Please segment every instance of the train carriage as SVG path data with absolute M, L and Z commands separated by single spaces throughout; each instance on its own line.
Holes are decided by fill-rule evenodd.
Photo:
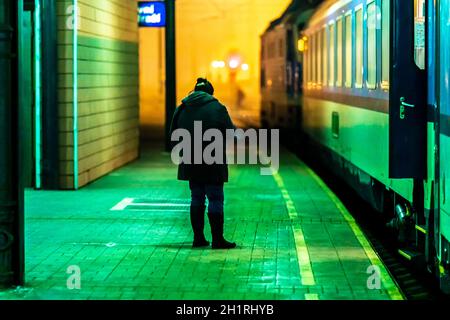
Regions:
M 427 16 L 428 38 L 427 45 L 428 91 L 427 100 L 430 111 L 430 117 L 428 134 L 429 148 L 429 178 L 431 205 L 426 209 L 430 217 L 429 233 L 435 237 L 429 241 L 434 245 L 437 260 L 439 264 L 439 271 L 441 282 L 441 287 L 445 288 L 447 293 L 449 292 L 450 282 L 449 276 L 450 262 L 450 203 L 447 199 L 450 195 L 450 186 L 449 182 L 450 172 L 450 37 L 450 0 L 427 1 Z
M 305 24 L 314 12 L 314 9 L 320 1 L 316 0 L 294 0 L 280 18 L 273 21 L 261 37 L 261 122 L 263 127 L 282 128 L 287 128 L 292 129 L 297 127 L 299 123 L 300 109 L 300 99 L 302 91 L 302 57 L 297 47 L 297 40 L 299 35 L 299 31 L 304 28 Z
M 450 39 L 444 35 L 450 32 L 449 0 L 430 1 L 426 0 L 327 0 L 317 9 L 297 40 L 304 41 L 303 64 L 302 129 L 315 150 L 320 150 L 316 154 L 380 212 L 390 227 L 398 233 L 400 254 L 409 260 L 426 263 L 428 269 L 440 279 L 442 290 L 450 292 L 449 273 L 450 205 L 448 199 L 449 195 L 450 121 Z

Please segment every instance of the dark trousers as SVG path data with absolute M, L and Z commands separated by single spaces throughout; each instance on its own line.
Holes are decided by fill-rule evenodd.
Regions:
M 206 184 L 202 183 L 190 182 L 191 198 L 191 207 L 200 207 L 205 206 L 206 198 L 208 198 L 208 213 L 213 214 L 223 214 L 224 206 L 224 184 Z

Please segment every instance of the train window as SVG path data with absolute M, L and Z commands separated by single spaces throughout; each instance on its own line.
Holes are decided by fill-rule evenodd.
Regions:
M 387 90 L 389 89 L 390 57 L 390 0 L 383 0 L 382 5 L 382 74 L 381 85 L 383 89 Z
M 261 69 L 260 85 L 263 89 L 264 88 L 266 87 L 266 74 L 265 69 Z
M 7 8 L 5 8 L 8 2 L 2 1 L 0 1 L 0 25 L 6 24 L 7 22 L 6 17 L 7 19 Z
M 269 50 L 268 55 L 270 59 L 274 58 L 275 54 L 274 50 L 275 46 L 274 42 L 270 42 L 269 46 Z
M 313 81 L 313 52 L 314 42 L 312 33 L 309 37 L 308 59 L 308 77 L 309 75 L 308 81 L 309 85 L 312 85 Z
M 264 61 L 265 59 L 265 47 L 264 43 L 262 44 L 261 45 L 261 60 Z
M 283 39 L 280 39 L 279 42 L 279 56 L 282 57 L 283 57 L 284 53 L 284 47 L 283 49 L 284 42 L 283 44 Z
M 352 68 L 353 64 L 352 39 L 352 16 L 350 12 L 345 18 L 345 60 L 346 62 L 345 67 L 346 71 L 345 72 L 345 86 L 348 87 L 348 88 L 352 86 Z
M 336 41 L 336 51 L 337 67 L 336 86 L 340 87 L 342 86 L 343 72 L 343 25 L 342 18 L 337 18 L 336 29 L 337 34 Z
M 322 61 L 322 41 L 323 37 L 322 34 L 322 30 L 321 30 L 317 32 L 316 42 L 317 41 L 316 51 L 317 59 L 317 72 L 318 76 L 317 78 L 317 82 L 319 86 L 322 84 L 322 79 L 323 75 L 322 70 L 323 66 Z
M 316 42 L 316 36 L 314 33 L 311 37 L 311 52 L 312 68 L 311 66 L 312 74 L 312 83 L 315 84 L 316 82 Z
M 280 69 L 279 78 L 279 85 L 282 87 L 284 87 L 286 83 L 286 70 L 284 66 L 280 66 L 279 71 Z
M 304 60 L 304 64 L 303 68 L 304 72 L 304 84 L 307 85 L 308 85 L 309 81 L 309 44 L 309 38 L 306 39 L 305 43 Z
M 318 30 L 316 33 L 316 48 L 315 52 L 316 58 L 316 81 L 318 85 L 321 83 L 321 64 L 320 66 L 321 58 L 321 50 L 320 52 L 321 44 L 321 40 L 320 33 Z
M 323 79 L 322 83 L 323 85 L 327 85 L 328 83 L 328 57 L 327 52 L 328 54 L 328 40 L 327 33 L 328 31 L 326 27 L 322 30 L 322 38 L 323 36 L 322 45 L 322 55 L 323 63 L 322 61 L 323 71 Z
M 414 36 L 415 42 L 414 46 L 415 62 L 418 67 L 423 70 L 425 69 L 425 4 L 426 4 L 425 0 L 414 0 L 414 17 L 415 15 L 414 24 L 415 25 L 414 32 Z
M 334 86 L 335 84 L 335 25 L 336 24 L 332 23 L 329 28 L 330 33 L 329 34 L 329 86 Z
M 312 65 L 311 60 L 312 62 L 311 55 L 312 55 L 311 48 L 311 36 L 309 36 L 308 41 L 308 43 L 306 53 L 307 60 L 306 62 L 306 66 L 305 71 L 306 69 L 307 82 L 308 86 L 311 85 L 312 73 Z
M 377 80 L 377 44 L 376 40 L 377 22 L 377 10 L 375 0 L 367 5 L 367 87 L 370 89 L 375 89 Z
M 362 9 L 360 9 L 355 12 L 355 20 L 356 24 L 355 29 L 355 47 L 356 51 L 355 60 L 355 66 L 356 70 L 355 77 L 355 87 L 362 88 L 363 70 L 363 16 Z

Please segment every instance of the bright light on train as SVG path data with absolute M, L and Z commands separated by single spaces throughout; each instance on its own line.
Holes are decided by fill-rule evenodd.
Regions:
M 242 64 L 242 66 L 241 67 L 243 71 L 248 71 L 249 69 L 249 65 L 247 64 Z
M 305 40 L 303 39 L 299 39 L 298 42 L 298 49 L 300 52 L 304 52 L 305 50 Z
M 212 63 L 212 67 L 216 69 L 220 68 L 224 68 L 226 64 L 225 63 L 224 61 L 213 61 Z
M 231 58 L 233 59 L 230 59 L 229 63 L 229 67 L 232 69 L 237 69 L 239 67 L 240 63 L 241 62 L 237 59 L 235 58 Z

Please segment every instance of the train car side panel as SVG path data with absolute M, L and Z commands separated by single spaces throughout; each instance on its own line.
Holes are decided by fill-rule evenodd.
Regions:
M 388 152 L 388 118 L 387 114 L 319 99 L 304 97 L 303 128 L 310 138 L 334 152 L 383 184 L 394 190 L 408 201 L 412 201 L 412 192 L 413 185 L 410 179 L 395 180 L 389 179 L 388 174 L 389 157 Z
M 440 142 L 440 221 L 439 227 L 441 236 L 440 241 L 440 247 L 441 261 L 447 272 L 447 280 L 450 267 L 450 195 L 450 95 L 450 40 L 448 35 L 450 34 L 450 0 L 439 0 L 439 13 L 438 18 L 439 28 L 438 45 L 439 73 L 437 86 L 439 87 L 437 96 L 440 113 L 440 134 L 439 138 Z M 450 292 L 450 283 L 447 283 L 448 289 Z

